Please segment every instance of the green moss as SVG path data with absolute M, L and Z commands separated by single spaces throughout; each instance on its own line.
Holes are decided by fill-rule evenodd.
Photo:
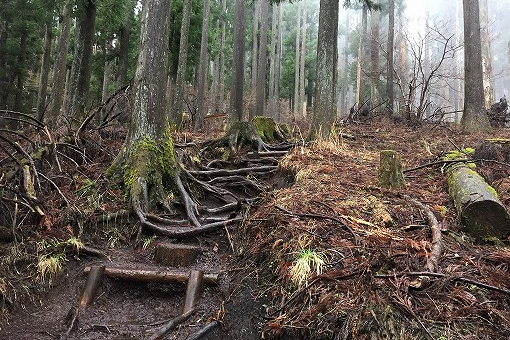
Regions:
M 131 147 L 119 155 L 115 162 L 108 168 L 106 175 L 121 183 L 124 189 L 124 193 L 127 198 L 141 194 L 144 186 L 152 192 L 162 193 L 163 189 L 164 178 L 172 178 L 176 171 L 178 171 L 178 165 L 175 156 L 175 150 L 170 128 L 169 126 L 158 140 L 154 140 L 146 136 L 138 141 L 135 145 Z M 139 178 L 145 179 L 145 183 L 137 183 Z
M 271 117 L 262 116 L 258 116 L 253 118 L 253 122 L 256 127 L 258 132 L 260 136 L 264 142 L 272 142 L 282 138 L 282 135 L 278 125 Z

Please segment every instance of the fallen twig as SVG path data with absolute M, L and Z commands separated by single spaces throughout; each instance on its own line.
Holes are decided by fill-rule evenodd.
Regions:
M 192 309 L 182 314 L 171 320 L 166 324 L 160 328 L 157 332 L 150 337 L 149 336 L 149 340 L 155 340 L 162 339 L 163 336 L 171 330 L 175 328 L 176 326 L 185 321 L 195 312 L 195 309 Z
M 353 237 L 355 244 L 357 244 L 358 240 L 357 236 L 354 232 L 352 228 L 347 225 L 339 219 L 335 217 L 327 215 L 311 213 L 298 213 L 292 212 L 284 208 L 277 205 L 275 205 L 275 208 L 289 215 L 292 215 L 300 217 L 311 218 L 318 218 L 330 220 L 338 223 L 343 227 L 348 230 Z
M 216 320 L 211 322 L 196 332 L 187 337 L 186 340 L 196 340 L 200 339 L 206 335 L 215 328 L 221 324 Z

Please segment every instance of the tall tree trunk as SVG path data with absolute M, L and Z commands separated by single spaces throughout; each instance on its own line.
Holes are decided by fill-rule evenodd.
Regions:
M 56 56 L 53 68 L 53 80 L 51 100 L 46 117 L 46 122 L 50 128 L 56 127 L 60 111 L 64 103 L 66 90 L 66 83 L 67 55 L 68 51 L 71 27 L 70 12 L 70 3 L 65 3 L 60 20 L 60 34 L 58 39 Z
M 306 0 L 303 0 L 303 7 L 301 27 L 301 45 L 299 63 L 300 64 L 299 71 L 299 85 L 298 108 L 299 114 L 303 114 L 305 111 L 304 105 L 305 99 L 305 67 L 306 45 L 306 40 L 307 18 L 307 4 Z
M 96 13 L 96 7 L 95 2 L 91 0 L 87 0 L 85 4 L 79 8 L 80 14 L 76 21 L 75 39 L 74 44 L 73 61 L 71 69 L 71 77 L 68 97 L 68 114 L 75 119 L 83 118 L 87 104 L 88 98 L 91 71 L 92 57 L 92 52 L 94 40 L 94 33 Z
M 340 74 L 341 80 L 339 107 L 341 115 L 345 115 L 349 111 L 347 100 L 347 96 L 349 88 L 348 75 L 349 62 L 348 58 L 349 54 L 349 32 L 344 32 L 343 39 L 343 43 L 341 51 L 339 49 L 339 53 L 341 53 L 341 59 Z M 345 21 L 344 27 L 349 27 L 350 21 L 350 11 L 346 10 Z
M 208 50 L 209 22 L 210 10 L 210 0 L 204 0 L 202 31 L 200 55 L 200 59 L 198 73 L 198 105 L 197 116 L 195 122 L 195 129 L 203 129 L 204 123 L 204 118 L 207 113 L 208 109 L 206 102 L 206 95 L 208 80 L 208 69 L 209 65 Z
M 114 79 L 113 60 L 109 56 L 109 42 L 105 42 L 104 49 L 103 47 L 104 60 L 103 81 L 101 98 L 103 103 L 110 95 L 110 87 Z
M 371 47 L 370 51 L 371 67 L 370 77 L 371 81 L 371 99 L 372 107 L 377 106 L 380 99 L 379 88 L 379 47 L 380 15 L 380 11 L 371 11 Z
M 478 0 L 463 0 L 464 26 L 464 34 L 465 62 L 464 61 L 465 76 L 464 113 L 461 122 L 463 128 L 470 131 L 483 131 L 490 130 L 489 120 L 485 110 L 483 87 L 483 75 L 481 62 L 480 14 L 479 16 L 479 4 Z
M 320 5 L 318 33 L 317 58 L 317 75 L 314 109 L 311 129 L 309 138 L 313 138 L 320 137 L 325 138 L 329 137 L 331 129 L 336 117 L 336 96 L 337 74 L 337 39 L 338 25 L 339 1 L 321 0 Z
M 260 12 L 262 0 L 256 0 L 254 3 L 254 12 L 252 34 L 252 41 L 253 39 L 252 48 L 251 81 L 251 90 L 254 94 L 257 84 L 258 60 L 258 54 L 260 43 L 259 45 L 260 37 L 259 26 L 261 18 Z
M 42 58 L 41 68 L 40 75 L 41 73 L 38 92 L 37 107 L 37 116 L 40 121 L 42 121 L 46 106 L 47 89 L 49 72 L 50 68 L 51 50 L 52 43 L 53 39 L 53 23 L 50 19 L 46 24 L 44 51 Z
M 279 87 L 279 80 L 277 77 L 277 70 L 279 66 L 280 52 L 280 39 L 279 35 L 280 29 L 280 24 L 279 20 L 280 16 L 280 4 L 272 4 L 272 27 L 271 50 L 270 65 L 269 88 L 269 93 L 268 97 L 269 105 L 269 115 L 274 118 L 278 117 L 277 109 L 277 105 L 278 99 L 276 96 L 277 91 L 277 87 Z
M 20 69 L 16 71 L 16 85 L 14 101 L 13 108 L 14 111 L 21 112 L 22 110 L 22 99 L 23 87 L 25 76 L 23 73 L 22 68 L 18 68 Z M 19 49 L 20 53 L 17 61 L 19 65 L 24 65 L 25 61 L 25 57 L 27 46 L 28 33 L 26 29 L 23 29 L 20 36 L 19 45 Z M 12 130 L 17 128 L 17 122 L 13 122 L 11 126 Z
M 266 86 L 265 86 L 267 63 L 267 47 L 268 25 L 269 8 L 269 4 L 268 0 L 261 0 L 260 16 L 260 42 L 258 64 L 257 76 L 256 97 L 256 108 L 255 112 L 250 112 L 261 116 L 265 116 L 265 92 Z M 250 120 L 254 117 L 250 116 Z
M 124 9 L 122 26 L 119 30 L 119 47 L 118 58 L 117 73 L 116 77 L 117 81 L 117 87 L 119 88 L 127 84 L 129 80 L 128 77 L 129 55 L 129 51 L 131 35 L 131 25 L 132 27 L 134 8 L 137 2 L 134 0 L 128 0 Z
M 221 34 L 220 43 L 220 57 L 219 80 L 219 95 L 220 111 L 223 112 L 225 111 L 224 103 L 225 89 L 225 84 L 224 80 L 225 76 L 225 51 L 226 29 L 226 21 L 224 17 L 222 17 L 220 25 Z M 226 8 L 227 0 L 222 0 L 222 13 L 226 13 Z
M 280 85 L 282 62 L 283 38 L 283 27 L 282 23 L 283 11 L 282 6 L 283 5 L 279 4 L 278 9 L 278 14 L 279 12 L 278 19 L 278 32 L 277 61 L 275 73 L 275 78 L 276 82 L 274 90 L 274 95 L 276 115 L 275 116 L 276 120 L 279 122 L 281 118 L 280 105 Z
M 393 113 L 394 103 L 394 88 L 393 83 L 394 61 L 394 57 L 393 53 L 394 49 L 394 13 L 395 7 L 394 0 L 388 0 L 388 31 L 387 54 L 387 98 L 388 102 L 387 105 L 388 112 L 390 115 Z
M 155 140 L 162 135 L 166 127 L 166 91 L 167 77 L 168 29 L 169 0 L 146 0 L 143 5 L 141 21 L 139 53 L 133 88 L 134 98 L 130 120 L 130 127 L 125 144 L 127 150 L 145 138 Z
M 365 86 L 366 78 L 365 74 L 366 70 L 366 56 L 365 58 L 366 50 L 367 33 L 368 25 L 368 13 L 367 6 L 363 4 L 362 12 L 361 27 L 361 31 L 358 50 L 357 71 L 356 97 L 357 107 L 359 111 L 361 107 L 365 102 L 366 100 Z
M 299 77 L 300 69 L 300 58 L 301 54 L 300 47 L 301 36 L 300 32 L 302 13 L 303 2 L 300 1 L 298 4 L 297 15 L 296 14 L 297 20 L 296 30 L 295 55 L 295 60 L 294 93 L 294 101 L 293 106 L 294 110 L 294 115 L 296 118 L 299 114 L 299 87 L 300 81 Z
M 462 119 L 464 104 L 464 62 L 464 57 L 465 53 L 463 49 L 457 53 L 456 64 L 456 75 L 457 79 L 456 84 L 457 96 L 455 105 L 457 113 L 456 114 L 455 121 L 460 124 Z M 461 46 L 464 41 L 463 18 L 463 0 L 456 0 L 456 46 Z
M 245 0 L 236 0 L 235 7 L 235 15 L 233 45 L 232 82 L 231 86 L 230 107 L 231 114 L 230 119 L 231 122 L 240 122 L 243 118 L 243 98 L 244 76 L 244 65 L 245 43 Z
M 184 103 L 185 85 L 185 79 L 187 63 L 188 43 L 190 20 L 191 6 L 192 0 L 184 0 L 180 36 L 179 54 L 176 81 L 175 96 L 173 102 L 173 107 L 171 107 L 170 121 L 176 124 L 179 129 L 182 125 Z
M 485 108 L 489 110 L 494 101 L 494 88 L 492 79 L 493 75 L 492 64 L 492 58 L 490 42 L 487 0 L 480 0 L 480 13 L 481 35 L 482 61 L 483 80 L 484 92 L 484 96 Z
M 6 65 L 6 53 L 4 52 L 6 47 L 8 35 L 8 29 L 9 23 L 6 21 L 2 21 L 1 24 L 2 29 L 0 32 L 0 109 L 7 109 L 7 101 L 9 92 L 8 90 L 9 82 L 7 78 L 7 73 L 5 69 Z

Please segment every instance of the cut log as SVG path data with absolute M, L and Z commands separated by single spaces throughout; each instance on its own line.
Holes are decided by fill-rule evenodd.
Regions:
M 497 197 L 496 191 L 475 171 L 465 163 L 458 163 L 447 167 L 447 173 L 449 190 L 462 225 L 464 226 L 467 233 L 477 238 L 504 237 L 510 232 L 510 218 L 506 209 Z
M 196 304 L 199 299 L 201 293 L 204 274 L 202 270 L 192 270 L 189 275 L 186 292 L 185 300 L 183 310 L 183 314 L 187 313 L 194 308 Z
M 189 276 L 189 271 L 181 270 L 177 270 L 137 269 L 125 268 L 105 267 L 104 275 L 115 278 L 133 281 L 146 282 L 178 283 L 187 283 Z M 218 274 L 214 273 L 205 273 L 203 279 L 203 283 L 213 285 L 217 284 L 218 278 Z M 91 271 L 89 266 L 84 269 L 85 274 Z
M 79 307 L 84 308 L 88 306 L 93 300 L 97 292 L 97 290 L 100 284 L 105 270 L 105 266 L 92 266 L 90 269 L 84 289 L 79 302 Z
M 184 267 L 189 266 L 193 264 L 200 253 L 201 252 L 201 248 L 197 246 L 181 244 L 165 243 L 161 243 L 156 246 L 155 259 L 159 262 L 171 267 Z
M 400 189 L 405 186 L 401 159 L 400 155 L 396 151 L 392 150 L 382 150 L 380 153 L 380 163 L 378 171 L 378 183 L 381 187 L 386 188 Z

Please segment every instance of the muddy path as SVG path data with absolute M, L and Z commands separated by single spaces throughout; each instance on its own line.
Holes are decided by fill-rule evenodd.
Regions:
M 276 171 L 279 162 L 291 145 L 286 144 L 282 147 L 259 152 L 246 148 L 227 162 L 206 154 L 201 166 L 188 173 L 193 183 L 187 185 L 188 190 L 202 193 L 192 198 L 200 211 L 200 221 L 206 228 L 197 232 L 188 232 L 195 229 L 186 218 L 186 203 L 177 204 L 176 211 L 166 214 L 146 213 L 145 218 L 151 229 L 143 227 L 135 214 L 129 214 L 126 207 L 111 208 L 117 204 L 112 198 L 120 195 L 106 188 L 109 184 L 105 181 L 103 206 L 110 206 L 108 211 L 85 223 L 70 223 L 63 229 L 71 234 L 78 233 L 83 244 L 70 251 L 66 248 L 65 260 L 59 272 L 42 285 L 36 283 L 35 277 L 28 278 L 26 288 L 30 293 L 24 295 L 22 302 L 7 308 L 10 314 L 7 322 L 0 327 L 0 339 L 226 339 L 258 339 L 258 323 L 262 321 L 258 313 L 263 299 L 258 298 L 255 307 L 254 294 L 257 277 L 242 263 L 249 263 L 243 257 L 243 224 L 258 199 L 275 188 L 288 184 Z M 98 270 L 103 274 L 95 282 L 97 289 L 93 293 L 87 292 L 89 272 Z M 166 229 L 173 222 L 179 232 L 173 236 L 174 230 Z M 184 142 L 181 146 L 183 158 L 189 145 Z M 79 189 L 83 197 L 94 192 Z M 4 256 L 9 252 L 7 247 L 1 251 Z M 102 179 L 96 176 L 98 189 Z M 55 231 L 48 228 L 44 233 L 50 234 Z M 93 173 L 105 169 L 88 169 Z M 174 327 L 168 325 L 178 319 Z M 163 233 L 154 233 L 151 228 Z M 201 190 L 196 190 L 195 186 L 201 186 Z

